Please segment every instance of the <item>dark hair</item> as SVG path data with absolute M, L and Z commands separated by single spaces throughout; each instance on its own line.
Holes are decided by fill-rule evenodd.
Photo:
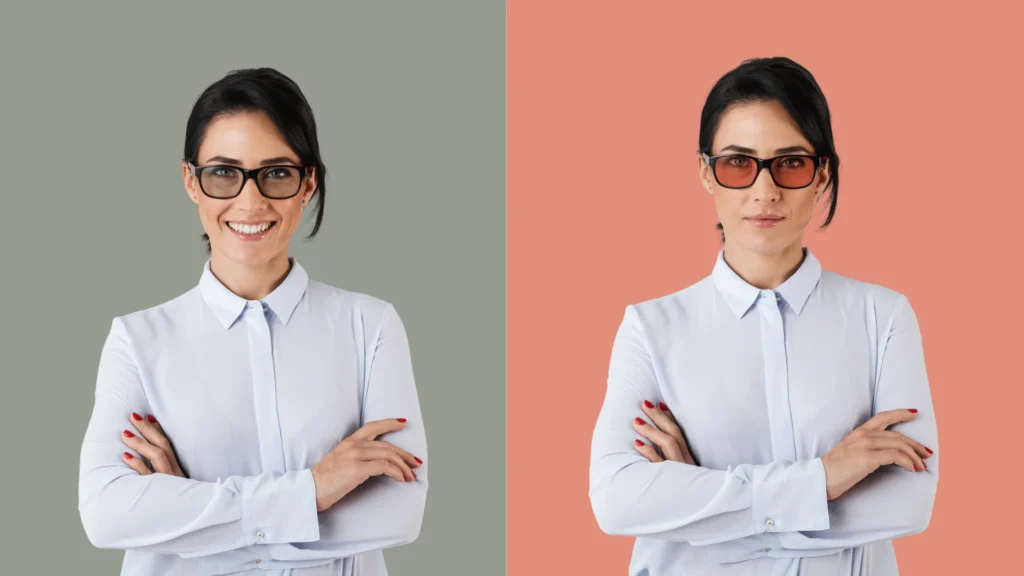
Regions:
M 311 108 L 297 84 L 285 75 L 272 68 L 234 70 L 207 88 L 196 101 L 187 122 L 184 149 L 184 161 L 198 164 L 198 152 L 208 124 L 220 115 L 244 112 L 261 112 L 266 114 L 275 125 L 304 166 L 314 166 L 317 180 L 317 188 L 314 192 L 316 215 L 313 229 L 307 238 L 312 239 L 319 230 L 323 218 L 326 175 L 326 169 L 321 158 L 315 121 Z M 209 253 L 210 249 L 209 237 L 205 232 L 202 236 Z
M 839 184 L 839 159 L 835 149 L 828 106 L 825 97 L 815 79 L 807 69 L 788 58 L 782 57 L 748 59 L 719 79 L 709 93 L 701 114 L 699 134 L 699 151 L 711 155 L 712 142 L 722 114 L 734 104 L 770 101 L 776 101 L 784 107 L 813 147 L 816 154 L 828 158 L 829 179 L 826 187 L 829 191 L 830 201 L 828 216 L 821 228 L 827 227 L 831 223 L 836 210 Z M 716 228 L 721 231 L 724 243 L 724 231 L 720 221 Z

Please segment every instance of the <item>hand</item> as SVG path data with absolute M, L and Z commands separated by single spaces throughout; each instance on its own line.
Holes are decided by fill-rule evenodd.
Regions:
M 122 456 L 123 461 L 132 469 L 141 475 L 159 473 L 186 478 L 178 463 L 171 444 L 161 426 L 153 416 L 149 415 L 145 418 L 133 412 L 129 420 L 136 432 L 129 429 L 124 430 L 121 437 L 124 444 L 150 462 L 152 469 L 144 462 L 129 452 L 125 452 Z
M 412 469 L 422 465 L 422 460 L 387 442 L 375 440 L 380 435 L 401 430 L 405 425 L 405 418 L 369 422 L 337 445 L 323 458 L 311 468 L 316 488 L 317 512 L 324 511 L 372 476 L 386 475 L 400 482 L 414 481 L 416 476 Z
M 661 454 L 653 447 L 639 440 L 635 440 L 635 447 L 638 452 L 652 462 L 660 462 L 664 460 L 680 462 L 692 465 L 696 465 L 681 431 L 666 404 L 660 402 L 657 406 L 645 399 L 641 407 L 651 423 L 639 417 L 633 421 L 633 427 L 640 435 L 647 439 L 659 448 Z
M 917 410 L 893 410 L 878 413 L 843 439 L 840 443 L 821 458 L 825 468 L 828 500 L 834 500 L 883 465 L 896 464 L 911 472 L 924 471 L 927 467 L 923 460 L 931 457 L 932 451 L 919 443 L 897 432 L 886 430 L 890 426 L 915 419 Z

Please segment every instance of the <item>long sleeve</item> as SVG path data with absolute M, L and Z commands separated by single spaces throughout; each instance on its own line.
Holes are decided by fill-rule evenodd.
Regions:
M 925 365 L 921 334 L 916 315 L 906 298 L 901 296 L 895 308 L 877 375 L 873 413 L 897 409 L 917 408 L 919 412 L 915 420 L 889 428 L 907 436 L 932 449 L 935 453 L 926 461 L 927 471 L 909 472 L 895 465 L 882 467 L 831 503 L 831 524 L 827 530 L 806 531 L 781 534 L 781 542 L 784 548 L 795 550 L 837 551 L 875 541 L 891 539 L 923 532 L 929 523 L 937 487 L 939 464 L 938 436 Z
M 633 443 L 637 436 L 630 423 L 643 399 L 662 397 L 641 320 L 633 306 L 627 308 L 613 345 L 605 400 L 593 435 L 590 474 L 590 495 L 593 511 L 601 529 L 607 533 L 710 545 L 760 534 L 793 530 L 823 530 L 829 527 L 824 470 L 820 459 L 739 466 L 725 470 L 716 470 L 674 462 L 651 463 L 634 450 Z
M 424 461 L 416 470 L 417 480 L 403 483 L 384 476 L 373 477 L 320 515 L 320 541 L 274 551 L 274 558 L 281 560 L 299 560 L 346 557 L 409 543 L 418 538 L 424 513 L 428 484 L 429 462 L 425 432 L 413 374 L 410 349 L 404 325 L 392 306 L 387 304 L 365 380 L 362 413 L 362 424 L 381 419 L 404 417 L 408 422 L 403 430 L 382 436 L 378 439 L 394 444 Z
M 251 545 L 316 541 L 319 537 L 313 478 L 309 470 L 286 473 L 228 477 L 215 482 L 204 482 L 161 474 L 139 475 L 122 463 L 121 454 L 127 450 L 120 439 L 130 413 L 147 411 L 149 406 L 129 335 L 120 318 L 114 320 L 101 354 L 96 385 L 95 402 L 81 450 L 79 484 L 79 510 L 84 529 L 91 543 L 96 547 L 174 554 L 187 558 L 210 555 Z

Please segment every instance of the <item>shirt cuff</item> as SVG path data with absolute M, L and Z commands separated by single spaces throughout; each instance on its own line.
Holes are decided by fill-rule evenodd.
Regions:
M 311 470 L 289 472 L 274 478 L 260 477 L 243 498 L 243 526 L 245 540 L 248 545 L 261 544 L 276 544 L 318 541 L 320 537 L 316 501 L 316 490 Z
M 775 463 L 757 468 L 753 480 L 753 511 L 756 533 L 770 533 L 827 530 L 830 525 L 825 473 L 822 461 L 818 458 L 813 460 L 802 460 L 789 465 Z

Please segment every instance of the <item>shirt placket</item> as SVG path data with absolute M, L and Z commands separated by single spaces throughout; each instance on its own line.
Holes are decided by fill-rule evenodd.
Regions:
M 796 462 L 796 449 L 789 395 L 788 363 L 786 350 L 785 331 L 781 297 L 773 291 L 767 290 L 761 293 L 758 304 L 761 320 L 762 343 L 765 369 L 765 390 L 767 402 L 773 459 L 777 461 Z M 798 559 L 786 558 L 777 558 L 772 572 L 773 576 L 796 575 Z M 779 526 L 773 519 L 767 519 L 767 523 L 773 527 L 772 532 L 786 530 L 785 526 Z
M 251 303 L 246 306 L 245 319 L 248 334 L 253 390 L 254 408 L 262 468 L 263 473 L 286 473 L 285 461 L 277 401 L 273 347 L 267 307 L 265 303 Z M 262 545 L 259 549 L 261 559 L 255 563 L 263 565 L 264 569 L 268 568 L 272 558 L 268 547 Z M 264 537 L 261 529 L 256 535 L 257 543 Z

